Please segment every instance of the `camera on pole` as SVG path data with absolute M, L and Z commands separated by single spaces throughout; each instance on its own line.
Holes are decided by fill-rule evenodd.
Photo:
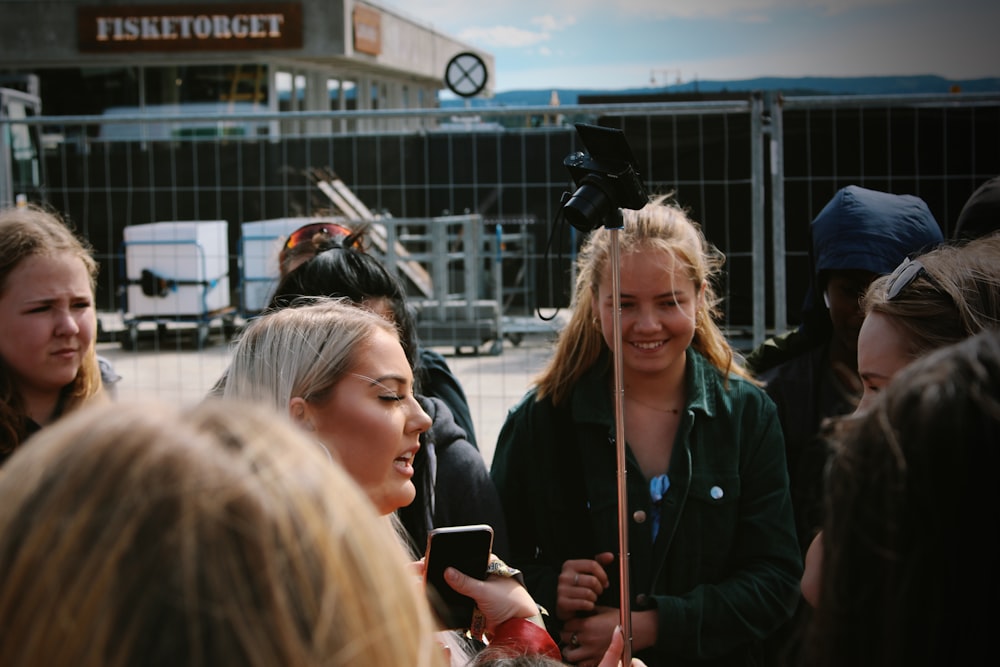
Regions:
M 612 281 L 612 334 L 609 343 L 612 352 L 615 406 L 615 437 L 618 502 L 620 623 L 625 641 L 622 657 L 623 664 L 631 664 L 632 643 L 628 537 L 629 513 L 626 477 L 627 471 L 624 425 L 624 371 L 622 357 L 622 339 L 619 232 L 623 227 L 622 209 L 640 210 L 650 201 L 636 170 L 636 161 L 621 130 L 577 123 L 576 129 L 589 153 L 577 152 L 566 157 L 564 161 L 577 187 L 573 195 L 563 194 L 562 214 L 573 227 L 583 232 L 589 232 L 603 225 L 610 236 L 610 270 Z
M 572 226 L 581 231 L 588 232 L 606 224 L 607 216 L 618 208 L 641 209 L 648 203 L 648 196 L 637 172 L 635 159 L 622 130 L 579 123 L 574 126 L 589 153 L 575 152 L 567 156 L 563 163 L 569 171 L 577 188 L 563 206 L 563 215 Z

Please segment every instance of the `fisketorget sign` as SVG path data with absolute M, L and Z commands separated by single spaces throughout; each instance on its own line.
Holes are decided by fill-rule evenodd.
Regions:
M 302 12 L 300 3 L 226 3 L 207 6 L 202 5 L 84 6 L 78 8 L 79 51 L 91 53 L 137 51 L 293 49 L 302 47 Z
M 280 37 L 284 18 L 282 14 L 222 15 L 209 15 L 122 17 L 97 17 L 97 41 L 146 41 L 184 39 L 259 39 Z

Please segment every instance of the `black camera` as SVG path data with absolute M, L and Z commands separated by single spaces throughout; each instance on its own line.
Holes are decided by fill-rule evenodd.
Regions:
M 575 152 L 566 157 L 564 163 L 578 188 L 563 206 L 563 214 L 570 224 L 581 231 L 588 232 L 604 224 L 609 213 L 616 208 L 640 209 L 648 203 L 648 196 L 636 170 L 636 161 L 622 131 L 617 129 L 579 123 L 574 126 L 589 153 Z

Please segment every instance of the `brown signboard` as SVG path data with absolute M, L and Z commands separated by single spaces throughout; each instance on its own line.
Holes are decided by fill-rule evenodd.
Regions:
M 356 4 L 353 11 L 353 25 L 354 51 L 372 55 L 379 55 L 381 51 L 381 14 L 377 10 Z
M 302 3 L 289 3 L 240 3 L 130 6 L 124 5 L 80 6 L 77 13 L 79 50 L 84 53 L 189 51 L 217 51 L 283 49 L 300 49 L 302 45 Z

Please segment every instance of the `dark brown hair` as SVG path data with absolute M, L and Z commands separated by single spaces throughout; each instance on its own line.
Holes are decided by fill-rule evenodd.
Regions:
M 981 613 L 983 601 L 996 599 L 1000 591 L 996 570 L 1000 540 L 1000 509 L 995 497 L 995 475 L 1000 466 L 1000 332 L 986 330 L 962 342 L 933 352 L 904 368 L 865 414 L 838 421 L 830 438 L 834 451 L 828 470 L 819 599 L 805 642 L 807 664 L 817 666 L 974 664 L 994 648 L 994 615 Z

